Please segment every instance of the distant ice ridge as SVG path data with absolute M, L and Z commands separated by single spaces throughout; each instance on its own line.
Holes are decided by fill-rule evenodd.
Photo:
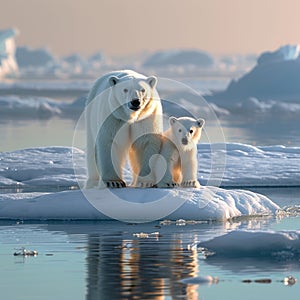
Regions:
M 2 120 L 7 119 L 47 119 L 56 116 L 77 119 L 84 110 L 85 102 L 85 97 L 80 97 L 73 101 L 74 102 L 57 101 L 44 97 L 34 97 L 30 96 L 26 97 L 12 96 L 0 96 L 0 116 Z
M 221 179 L 221 185 L 225 187 L 274 186 L 299 186 L 300 180 L 300 147 L 271 146 L 263 147 L 256 147 L 248 145 L 235 143 L 226 143 L 226 150 L 214 150 L 212 156 L 211 144 L 201 143 L 198 147 L 198 158 L 199 164 L 198 178 L 202 185 L 206 185 L 209 180 L 217 180 L 221 178 L 210 178 L 211 174 L 211 166 L 215 157 L 226 155 L 225 171 Z M 75 148 L 65 147 L 40 147 L 0 153 L 0 187 L 34 187 L 38 186 L 51 187 L 63 186 L 68 187 L 77 186 L 77 180 L 82 183 L 85 179 L 85 158 L 84 151 Z M 129 170 L 126 168 L 125 173 L 126 181 L 130 182 Z M 72 158 L 73 154 L 75 165 L 73 165 Z M 77 178 L 74 174 L 74 167 L 75 167 Z
M 143 64 L 144 67 L 159 67 L 161 68 L 170 66 L 174 66 L 193 65 L 201 68 L 205 68 L 212 67 L 214 63 L 214 58 L 207 53 L 203 51 L 195 50 L 167 50 L 165 51 L 159 51 L 155 53 L 146 59 Z
M 243 71 L 254 64 L 254 55 L 247 55 L 217 56 L 198 49 L 169 49 L 152 53 L 145 53 L 145 51 L 122 57 L 108 57 L 103 55 L 103 53 L 97 52 L 88 57 L 75 53 L 69 55 L 65 57 L 59 57 L 44 47 L 34 49 L 24 45 L 16 48 L 14 40 L 17 30 L 11 29 L 0 31 L 0 74 L 15 76 L 19 66 L 18 78 L 36 78 L 40 79 L 47 78 L 95 78 L 101 74 L 114 69 L 128 69 L 153 70 L 157 75 L 168 76 L 183 76 L 200 75 L 231 74 Z
M 266 257 L 269 259 L 276 259 L 280 260 L 285 259 L 291 260 L 292 259 L 299 259 L 300 255 L 300 231 L 261 231 L 257 230 L 253 231 L 249 230 L 235 230 L 207 241 L 200 242 L 199 246 L 206 248 L 212 253 L 212 257 L 233 257 L 237 258 L 246 257 Z
M 11 119 L 12 118 L 40 118 L 42 119 L 52 117 L 50 116 L 61 114 L 61 110 L 56 102 L 48 98 L 34 97 L 23 98 L 15 96 L 5 96 L 7 97 L 0 96 L 0 115 L 2 119 L 7 118 Z

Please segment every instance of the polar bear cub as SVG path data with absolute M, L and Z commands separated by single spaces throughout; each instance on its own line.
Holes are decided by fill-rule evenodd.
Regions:
M 171 187 L 178 186 L 199 188 L 200 184 L 197 179 L 198 162 L 197 159 L 197 143 L 199 142 L 205 121 L 202 119 L 196 119 L 189 117 L 183 117 L 177 118 L 172 116 L 169 119 L 170 128 L 161 135 L 162 143 L 160 154 L 165 160 L 165 164 L 163 164 L 159 158 L 156 169 L 157 173 L 157 178 L 161 178 L 157 184 L 157 187 Z

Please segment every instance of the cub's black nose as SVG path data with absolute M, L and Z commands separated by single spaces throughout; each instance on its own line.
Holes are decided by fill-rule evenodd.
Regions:
M 138 108 L 140 105 L 140 99 L 136 98 L 132 99 L 130 103 L 133 108 Z
M 187 138 L 182 138 L 182 143 L 183 145 L 187 145 L 188 143 L 188 142 Z

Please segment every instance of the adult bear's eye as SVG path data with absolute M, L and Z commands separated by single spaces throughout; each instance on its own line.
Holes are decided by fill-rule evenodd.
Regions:
M 191 135 L 193 132 L 192 128 L 189 132 Z
M 126 93 L 128 92 L 128 89 L 124 88 L 126 89 L 122 90 Z
M 143 87 L 140 91 L 143 93 L 145 93 L 145 89 Z
M 181 132 L 183 130 L 180 129 L 177 131 Z

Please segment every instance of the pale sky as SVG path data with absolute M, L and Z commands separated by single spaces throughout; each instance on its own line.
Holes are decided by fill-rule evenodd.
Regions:
M 296 44 L 300 43 L 300 1 L 295 0 L 151 0 L 9 0 L 1 1 L 0 18 L 0 29 L 15 27 L 21 31 L 16 40 L 19 46 L 24 45 L 35 48 L 40 47 L 48 47 L 54 54 L 61 55 L 80 53 L 86 55 L 101 51 L 108 55 L 125 55 L 140 52 L 145 50 L 149 51 L 173 48 L 186 48 L 199 49 L 214 53 L 234 54 L 257 53 L 267 50 L 274 50 L 285 43 Z

